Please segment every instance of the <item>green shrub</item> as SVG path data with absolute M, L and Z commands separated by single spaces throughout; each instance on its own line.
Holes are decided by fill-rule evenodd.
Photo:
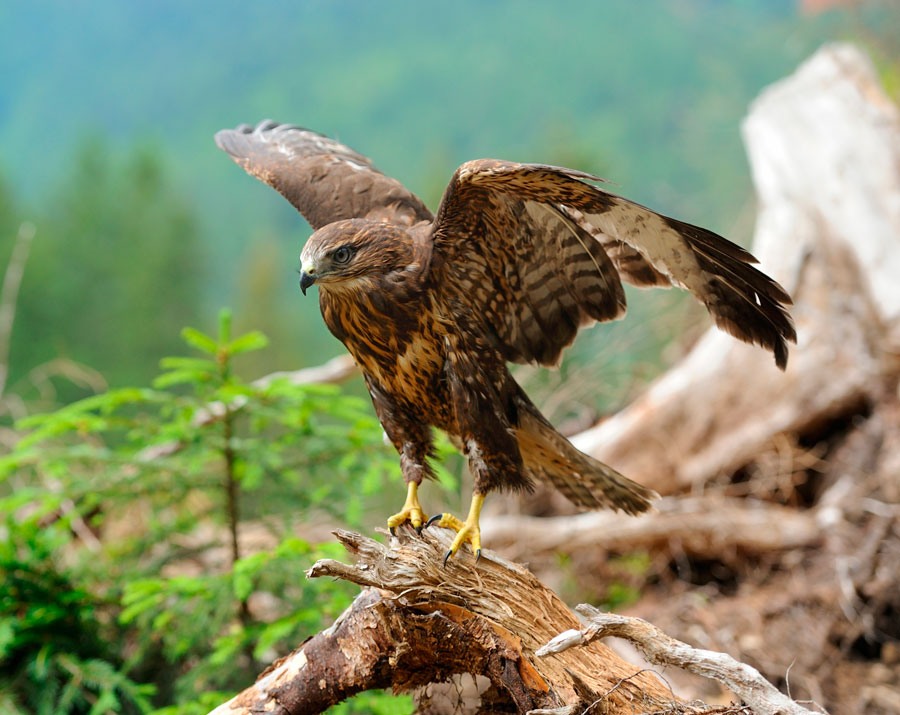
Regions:
M 359 523 L 365 502 L 389 480 L 400 484 L 396 455 L 383 444 L 381 429 L 367 402 L 327 385 L 295 385 L 284 379 L 258 385 L 240 380 L 233 368 L 236 356 L 265 347 L 266 339 L 256 332 L 232 338 L 229 313 L 222 313 L 217 337 L 186 328 L 182 336 L 199 355 L 163 359 L 164 370 L 151 387 L 113 390 L 20 422 L 16 427 L 24 433 L 13 451 L 0 459 L 0 514 L 6 514 L 0 542 L 0 707 L 22 713 L 204 713 L 250 683 L 262 667 L 332 621 L 348 605 L 356 590 L 342 582 L 306 580 L 304 572 L 317 557 L 336 556 L 336 544 L 314 545 L 304 534 L 311 516 L 326 513 L 351 526 Z M 344 711 L 408 712 L 408 700 L 367 693 L 364 706 L 347 704 Z M 246 543 L 251 530 L 257 543 L 251 550 Z

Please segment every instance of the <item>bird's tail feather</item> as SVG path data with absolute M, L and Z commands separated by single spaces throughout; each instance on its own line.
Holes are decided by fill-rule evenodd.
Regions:
M 516 436 L 526 470 L 535 479 L 549 482 L 574 504 L 587 509 L 610 508 L 632 514 L 638 514 L 650 508 L 652 500 L 659 497 L 655 492 L 629 479 L 610 467 L 579 451 L 546 420 L 530 402 L 519 406 L 519 417 Z

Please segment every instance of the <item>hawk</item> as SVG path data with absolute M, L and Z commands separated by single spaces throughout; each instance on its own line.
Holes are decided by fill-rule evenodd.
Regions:
M 435 215 L 400 182 L 378 171 L 370 160 L 335 140 L 300 127 L 266 121 L 216 133 L 216 143 L 249 173 L 282 193 L 315 229 L 302 251 L 300 286 L 303 293 L 317 284 L 321 312 L 328 329 L 347 347 L 363 373 L 378 418 L 398 454 L 408 493 L 402 509 L 387 520 L 391 529 L 408 522 L 418 530 L 434 521 L 457 532 L 444 562 L 467 542 L 478 556 L 481 546 L 479 517 L 485 496 L 496 489 L 526 490 L 536 481 L 549 482 L 581 509 L 614 508 L 633 515 L 647 510 L 656 494 L 576 449 L 538 410 L 509 372 L 508 363 L 554 364 L 582 326 L 622 317 L 627 306 L 622 281 L 641 287 L 682 287 L 703 303 L 718 326 L 739 339 L 772 350 L 778 368 L 787 366 L 787 341 L 796 342 L 786 290 L 754 267 L 751 253 L 710 231 L 660 214 L 597 187 L 598 177 L 567 168 L 487 159 L 465 162 L 453 174 Z M 445 513 L 428 520 L 416 493 L 423 478 L 432 477 L 433 427 L 445 431 L 467 458 L 475 486 L 466 521 Z

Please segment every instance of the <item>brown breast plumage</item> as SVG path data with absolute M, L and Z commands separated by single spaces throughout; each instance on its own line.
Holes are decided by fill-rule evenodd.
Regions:
M 331 332 L 343 342 L 369 380 L 420 419 L 441 428 L 448 428 L 449 411 L 442 376 L 444 364 L 444 344 L 433 313 L 430 299 L 424 295 L 415 300 L 394 301 L 377 286 L 368 286 L 368 289 L 335 292 L 322 290 L 320 299 L 323 317 Z

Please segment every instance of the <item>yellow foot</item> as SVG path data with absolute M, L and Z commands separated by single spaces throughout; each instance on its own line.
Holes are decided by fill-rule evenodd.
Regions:
M 479 520 L 480 513 L 484 500 L 484 495 L 475 493 L 473 496 L 469 514 L 465 522 L 451 514 L 447 513 L 437 515 L 427 522 L 426 527 L 435 524 L 442 527 L 453 529 L 457 534 L 444 558 L 444 565 L 459 549 L 463 543 L 469 542 L 477 561 L 481 554 L 481 540 Z
M 418 501 L 417 490 L 418 485 L 412 481 L 408 485 L 408 491 L 406 500 L 400 512 L 392 516 L 386 521 L 392 535 L 396 527 L 408 522 L 415 528 L 417 532 L 420 532 L 427 519 Z

